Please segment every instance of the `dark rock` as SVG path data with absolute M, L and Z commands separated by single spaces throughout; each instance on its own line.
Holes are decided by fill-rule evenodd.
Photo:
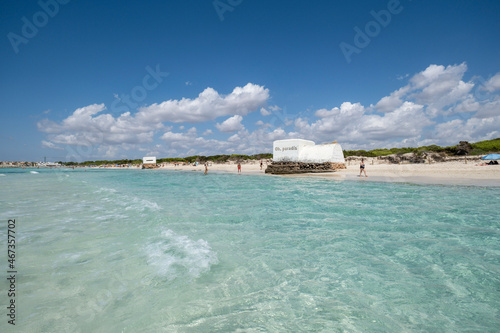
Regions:
M 147 163 L 149 164 L 144 164 L 142 165 L 142 169 L 153 169 L 160 168 L 158 167 L 160 166 L 155 163 Z
M 335 163 L 331 162 L 319 163 L 290 162 L 289 162 L 273 162 L 266 168 L 265 173 L 278 174 L 291 174 L 310 173 L 329 172 L 333 172 L 339 169 L 346 169 L 345 163 Z

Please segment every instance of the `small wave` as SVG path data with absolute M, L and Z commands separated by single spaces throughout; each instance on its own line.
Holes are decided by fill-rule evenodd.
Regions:
M 35 171 L 30 171 L 31 174 L 39 174 L 39 172 Z
M 125 210 L 134 209 L 138 209 L 136 210 L 142 211 L 145 209 L 149 209 L 153 211 L 157 211 L 161 208 L 160 207 L 156 202 L 152 202 L 144 199 L 140 199 L 136 197 L 134 197 L 131 201 L 135 204 L 132 206 L 127 206 Z
M 106 202 L 112 202 L 117 204 L 123 207 L 126 211 L 131 210 L 143 211 L 147 209 L 153 211 L 157 211 L 162 208 L 155 202 L 143 199 L 126 194 L 121 193 L 115 189 L 111 188 L 104 187 L 100 187 L 93 192 L 103 197 L 99 200 Z
M 96 193 L 104 193 L 102 192 L 107 193 L 105 192 L 110 193 L 114 193 L 118 192 L 114 189 L 102 187 L 97 190 L 93 192 Z
M 145 248 L 148 256 L 148 264 L 156 268 L 159 275 L 167 278 L 169 281 L 182 276 L 187 276 L 189 278 L 197 278 L 203 273 L 209 271 L 211 266 L 218 263 L 218 258 L 216 254 L 205 240 L 201 239 L 194 241 L 186 236 L 176 234 L 171 230 L 165 230 L 160 234 L 160 239 L 150 244 Z
M 0 176 L 7 176 L 4 174 L 0 174 Z

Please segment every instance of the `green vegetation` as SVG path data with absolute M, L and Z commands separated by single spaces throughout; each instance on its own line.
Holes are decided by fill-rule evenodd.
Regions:
M 393 154 L 398 154 L 413 153 L 420 154 L 426 152 L 445 153 L 452 156 L 459 155 L 464 155 L 464 146 L 471 146 L 470 152 L 465 149 L 468 155 L 484 155 L 484 154 L 500 152 L 500 137 L 492 140 L 482 141 L 470 144 L 463 141 L 459 144 L 454 146 L 442 147 L 436 145 L 424 146 L 416 148 L 412 147 L 395 148 L 385 149 L 376 149 L 367 151 L 365 150 L 344 150 L 344 157 L 353 156 L 357 156 L 372 157 L 385 156 Z
M 427 152 L 442 153 L 452 156 L 459 155 L 484 155 L 490 153 L 496 153 L 500 152 L 500 138 L 468 144 L 468 142 L 462 141 L 457 145 L 453 146 L 443 147 L 433 145 L 418 147 L 409 147 L 384 149 L 362 150 L 344 150 L 344 157 L 354 156 L 375 157 L 396 154 L 414 153 L 420 155 Z M 183 163 L 192 163 L 197 162 L 202 163 L 206 162 L 219 163 L 224 163 L 230 161 L 272 159 L 273 154 L 269 153 L 263 153 L 252 155 L 242 155 L 238 154 L 205 156 L 195 155 L 182 158 L 163 158 L 157 159 L 157 163 L 172 163 L 176 162 Z M 80 163 L 74 162 L 59 162 L 67 166 L 88 166 L 115 165 L 142 164 L 142 159 L 123 159 L 119 160 L 86 161 Z
M 191 163 L 196 161 L 202 163 L 209 161 L 215 163 L 224 163 L 230 161 L 253 160 L 266 159 L 270 159 L 274 156 L 269 153 L 261 153 L 263 154 L 247 155 L 234 154 L 230 155 L 223 155 L 203 156 L 197 155 L 193 156 L 185 157 L 185 160 Z
M 491 153 L 496 153 L 500 152 L 500 138 L 497 138 L 492 140 L 482 141 L 474 143 L 471 144 L 473 149 L 471 153 L 471 155 L 479 155 Z
M 251 160 L 267 159 L 271 159 L 273 155 L 269 153 L 260 153 L 262 154 L 248 155 L 240 155 L 236 154 L 230 155 L 224 155 L 202 156 L 198 155 L 181 158 L 163 158 L 157 159 L 157 163 L 173 163 L 177 162 L 182 163 L 192 163 L 196 162 L 203 163 L 209 161 L 215 163 L 224 163 L 228 161 Z M 109 160 L 91 161 L 87 161 L 79 163 L 70 161 L 71 162 L 59 162 L 62 164 L 68 166 L 90 166 L 113 165 L 121 165 L 136 164 L 134 165 L 142 164 L 142 159 L 136 159 L 132 160 L 128 159 L 123 159 L 119 160 Z

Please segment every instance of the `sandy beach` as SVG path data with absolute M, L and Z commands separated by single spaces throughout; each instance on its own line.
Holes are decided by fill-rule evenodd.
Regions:
M 284 177 L 323 177 L 335 180 L 377 181 L 388 182 L 402 182 L 428 184 L 465 185 L 488 186 L 500 186 L 500 166 L 480 166 L 476 161 L 470 161 L 466 164 L 462 161 L 446 162 L 427 164 L 389 164 L 383 163 L 379 164 L 375 161 L 367 158 L 366 165 L 367 177 L 359 177 L 359 165 L 355 162 L 347 163 L 347 169 L 337 171 L 330 173 L 319 173 L 292 175 L 281 176 Z M 208 172 L 225 172 L 237 174 L 237 164 L 211 164 L 208 169 Z M 199 166 L 167 164 L 160 169 L 204 172 L 204 165 L 200 164 Z M 263 174 L 266 167 L 265 162 L 262 171 L 258 162 L 252 163 L 242 163 L 242 174 Z

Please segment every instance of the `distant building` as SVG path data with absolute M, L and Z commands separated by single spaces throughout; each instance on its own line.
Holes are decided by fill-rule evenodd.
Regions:
M 345 163 L 343 152 L 341 146 L 337 142 L 332 143 L 317 145 L 312 141 L 300 139 L 290 139 L 288 140 L 278 140 L 273 142 L 273 162 L 292 162 L 315 163 L 324 163 L 328 162 L 337 163 Z
M 143 157 L 143 164 L 156 164 L 156 157 Z
M 159 167 L 156 162 L 156 157 L 143 157 L 143 162 L 142 169 L 155 169 Z

